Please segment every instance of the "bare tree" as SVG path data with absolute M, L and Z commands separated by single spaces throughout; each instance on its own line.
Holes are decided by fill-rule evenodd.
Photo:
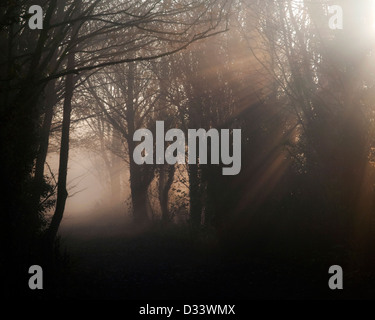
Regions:
M 6 139 L 8 132 L 14 131 L 10 142 L 12 150 L 4 149 L 4 154 L 10 155 L 4 158 L 3 175 L 10 183 L 9 194 L 4 197 L 15 198 L 14 202 L 19 206 L 21 202 L 16 200 L 20 195 L 25 196 L 20 187 L 31 174 L 35 158 L 39 154 L 37 175 L 35 177 L 35 185 L 40 185 L 45 151 L 48 147 L 48 138 L 38 141 L 37 137 L 41 129 L 40 120 L 44 115 L 43 136 L 47 134 L 54 103 L 50 101 L 44 111 L 41 107 L 41 95 L 50 81 L 104 67 L 128 62 L 150 60 L 171 54 L 185 48 L 191 43 L 222 31 L 221 22 L 225 20 L 229 1 L 182 1 L 165 3 L 158 1 L 139 2 L 135 1 L 115 1 L 109 2 L 95 1 L 88 3 L 73 1 L 66 3 L 51 0 L 39 4 L 43 7 L 45 14 L 42 30 L 31 30 L 27 27 L 28 9 L 32 2 L 13 3 L 1 10 L 2 30 L 1 40 L 5 49 L 1 59 L 2 76 L 1 81 L 6 86 L 2 93 L 1 121 L 2 125 L 1 138 Z M 75 55 L 75 64 L 68 64 L 68 56 L 73 50 Z M 32 200 L 35 204 L 41 195 L 34 195 Z M 23 212 L 23 210 L 14 208 L 10 211 Z M 31 215 L 24 212 L 19 214 L 20 216 Z M 39 188 L 35 188 L 36 193 L 40 193 Z M 59 179 L 65 179 L 60 174 Z M 48 88 L 53 88 L 52 83 Z

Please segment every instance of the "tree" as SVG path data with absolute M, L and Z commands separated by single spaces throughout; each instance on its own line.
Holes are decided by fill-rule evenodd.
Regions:
M 9 2 L 8 6 L 1 8 L 1 33 L 0 40 L 4 49 L 0 60 L 4 88 L 1 92 L 1 139 L 8 142 L 2 149 L 1 172 L 7 187 L 2 199 L 6 207 L 2 216 L 8 237 L 15 234 L 14 230 L 19 229 L 21 235 L 35 225 L 29 236 L 34 237 L 40 228 L 43 208 L 40 204 L 43 200 L 43 183 L 45 154 L 48 149 L 48 133 L 51 116 L 56 103 L 56 96 L 43 103 L 46 90 L 60 86 L 64 77 L 66 85 L 70 82 L 67 77 L 75 76 L 78 84 L 82 83 L 77 75 L 86 76 L 105 66 L 150 60 L 180 51 L 196 41 L 224 31 L 223 25 L 230 3 L 226 1 L 180 1 L 167 3 L 155 1 L 125 3 L 121 1 L 96 1 L 88 3 L 73 1 L 66 3 L 51 0 L 43 3 L 31 3 L 41 5 L 45 13 L 42 30 L 29 30 L 28 25 L 28 9 L 31 4 L 28 0 L 21 3 Z M 66 172 L 63 164 L 59 176 L 60 191 L 58 197 L 59 208 L 63 208 L 65 201 L 64 183 Z M 65 85 L 61 93 L 65 98 L 67 108 L 69 92 L 64 91 L 72 86 Z M 65 144 L 60 157 L 68 159 L 68 149 Z M 63 136 L 68 139 L 67 128 L 69 120 L 65 119 Z M 57 222 L 51 224 L 51 235 L 55 234 Z M 73 64 L 68 61 L 73 50 L 75 56 Z M 58 222 L 62 217 L 60 212 L 54 220 Z M 38 165 L 34 170 L 35 159 Z

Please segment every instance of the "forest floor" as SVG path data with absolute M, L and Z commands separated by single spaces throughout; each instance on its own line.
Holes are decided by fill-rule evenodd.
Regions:
M 80 220 L 68 221 L 62 225 L 60 243 L 62 252 L 66 252 L 63 278 L 55 279 L 54 295 L 59 298 L 96 299 L 146 299 L 153 300 L 192 299 L 304 299 L 368 298 L 375 296 L 373 275 L 351 266 L 340 257 L 336 261 L 344 263 L 344 281 L 345 290 L 333 291 L 328 288 L 328 269 L 332 264 L 332 258 L 340 251 L 320 250 L 316 247 L 309 247 L 304 244 L 289 246 L 285 239 L 258 237 L 244 243 L 242 238 L 230 244 L 219 239 L 212 233 L 206 231 L 193 236 L 185 225 L 166 228 L 156 226 L 143 233 L 137 233 L 126 218 L 117 219 L 102 219 L 85 217 Z

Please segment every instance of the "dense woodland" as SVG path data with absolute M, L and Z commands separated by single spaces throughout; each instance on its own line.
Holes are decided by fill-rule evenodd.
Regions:
M 333 2 L 342 6 L 345 17 L 343 30 L 330 30 L 328 6 L 332 1 L 302 0 L 158 0 L 24 1 L 2 1 L 0 8 L 0 64 L 1 214 L 1 273 L 9 276 L 1 289 L 4 296 L 79 297 L 194 297 L 331 297 L 327 286 L 329 266 L 337 264 L 345 269 L 347 291 L 332 297 L 374 297 L 375 201 L 375 87 L 375 6 L 370 1 L 338 0 Z M 109 276 L 99 285 L 91 280 L 104 275 L 79 275 L 60 243 L 59 232 L 69 191 L 67 185 L 70 152 L 72 148 L 87 148 L 100 155 L 104 164 L 101 170 L 111 188 L 113 199 L 130 203 L 126 210 L 132 215 L 131 228 L 140 230 L 141 239 L 120 239 L 119 251 L 124 250 L 129 282 L 123 285 Z M 154 132 L 156 121 L 164 121 L 167 129 L 242 129 L 242 169 L 238 176 L 222 176 L 222 165 L 137 165 L 131 158 L 136 145 L 132 138 L 137 129 L 146 128 Z M 40 263 L 45 269 L 47 290 L 36 294 L 27 289 L 28 266 Z M 28 8 L 36 3 L 44 9 L 43 30 L 30 30 Z M 143 264 L 165 264 L 170 256 L 164 281 L 158 271 L 144 271 Z M 53 148 L 59 155 L 58 172 L 53 172 L 45 160 Z M 130 199 L 123 192 L 124 186 L 130 190 Z M 138 282 L 137 272 L 146 275 Z M 184 269 L 176 272 L 178 265 L 184 265 Z

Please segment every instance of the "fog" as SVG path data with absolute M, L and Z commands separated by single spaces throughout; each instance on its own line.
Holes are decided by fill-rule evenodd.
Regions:
M 69 157 L 68 190 L 69 195 L 66 204 L 64 215 L 59 233 L 63 238 L 75 236 L 83 237 L 112 236 L 122 233 L 128 233 L 131 212 L 129 205 L 127 205 L 130 194 L 129 185 L 129 177 L 127 167 L 123 164 L 114 172 L 108 172 L 100 156 L 90 151 L 76 148 L 71 150 Z M 58 154 L 53 153 L 48 156 L 48 163 L 52 171 L 57 179 L 58 173 Z M 112 193 L 110 181 L 110 175 L 118 175 L 120 178 L 120 191 Z
M 78 298 L 139 300 L 150 299 L 218 299 L 222 300 L 271 298 L 375 298 L 375 44 L 373 0 L 312 1 L 308 0 L 264 1 L 201 0 L 195 1 L 40 1 L 40 18 L 43 29 L 32 29 L 28 23 L 36 17 L 27 13 L 33 2 L 12 0 L 0 8 L 1 33 L 0 76 L 0 166 L 2 182 L 0 221 L 2 239 L 0 243 L 0 270 L 5 277 L 0 292 L 16 299 Z M 337 276 L 330 273 L 330 266 L 341 266 L 345 276 L 345 290 L 341 292 L 327 284 Z M 44 277 L 27 273 L 31 266 L 40 266 Z M 39 279 L 41 291 L 35 290 L 33 281 Z

